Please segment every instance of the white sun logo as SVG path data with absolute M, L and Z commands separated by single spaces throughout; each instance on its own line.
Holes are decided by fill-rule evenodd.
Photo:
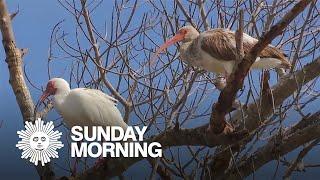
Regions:
M 52 121 L 45 124 L 39 117 L 35 122 L 35 125 L 31 122 L 25 122 L 25 130 L 17 131 L 17 133 L 21 139 L 15 146 L 23 150 L 21 158 L 27 159 L 30 158 L 30 162 L 34 163 L 37 167 L 39 161 L 41 161 L 41 165 L 44 166 L 44 164 L 50 162 L 50 158 L 58 158 L 58 152 L 55 150 L 62 148 L 63 146 L 62 142 L 58 141 L 61 137 L 62 133 L 58 131 L 54 131 L 54 126 Z

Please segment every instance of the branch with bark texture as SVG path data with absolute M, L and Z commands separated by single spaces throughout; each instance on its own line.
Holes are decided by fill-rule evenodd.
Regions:
M 227 146 L 221 146 L 216 149 L 215 154 L 211 168 L 214 172 L 224 172 L 224 170 L 228 167 L 232 154 L 230 153 L 234 150 L 228 148 L 225 151 L 226 147 Z M 235 64 L 236 65 L 233 66 L 238 67 L 238 64 L 242 61 L 244 56 L 243 43 L 243 39 L 244 17 L 244 13 L 243 9 L 240 9 L 239 14 L 238 28 L 235 34 L 236 46 L 237 54 Z M 234 67 L 233 72 L 233 73 L 238 69 Z M 220 152 L 224 150 L 224 154 Z
M 319 138 L 315 140 L 309 144 L 300 152 L 298 156 L 295 160 L 288 168 L 283 177 L 285 180 L 285 178 L 289 178 L 294 170 L 296 169 L 299 163 L 301 163 L 302 159 L 307 155 L 310 150 L 320 142 L 320 139 Z
M 255 152 L 251 156 L 245 160 L 241 162 L 234 168 L 227 172 L 222 179 L 240 179 L 245 177 L 249 175 L 264 165 L 272 160 L 278 159 L 279 157 L 288 153 L 297 148 L 303 144 L 307 143 L 315 139 L 319 138 L 320 134 L 320 125 L 319 121 L 320 117 L 320 113 L 318 112 L 305 119 L 300 120 L 307 123 L 301 123 L 301 122 L 284 132 L 284 136 L 280 137 L 276 135 L 271 138 L 267 144 L 260 148 Z
M 215 172 L 223 173 L 226 168 L 228 168 L 230 160 L 231 160 L 232 154 L 231 154 L 234 150 L 237 151 L 239 150 L 239 145 L 235 146 L 230 149 L 225 147 L 220 147 L 218 150 L 220 151 L 216 151 L 214 158 L 211 164 L 211 170 Z M 242 41 L 243 25 L 243 10 L 241 9 L 239 13 L 239 26 L 237 31 L 236 32 L 236 39 L 237 55 L 237 59 L 235 67 L 238 67 L 238 64 L 242 61 L 243 57 Z M 270 99 L 271 98 L 266 96 L 270 95 L 269 92 L 263 92 L 263 95 L 261 99 L 262 101 L 263 102 Z M 266 27 L 270 27 L 271 22 L 268 18 L 267 24 L 266 22 Z M 265 88 L 268 86 L 267 82 L 263 82 L 265 85 L 262 87 Z M 234 73 L 236 69 L 237 68 L 234 68 Z M 264 72 L 264 78 L 266 72 Z M 273 2 L 276 3 L 276 1 Z
M 273 96 L 274 102 L 270 103 L 267 101 L 262 101 L 260 108 L 254 103 L 249 104 L 247 108 L 243 112 L 240 110 L 236 111 L 230 120 L 232 122 L 238 126 L 242 126 L 244 129 L 243 124 L 245 124 L 245 128 L 250 132 L 253 131 L 263 124 L 264 122 L 273 112 L 274 107 L 278 107 L 285 100 L 291 95 L 305 84 L 309 82 L 320 75 L 320 56 L 311 63 L 304 66 L 301 70 L 297 71 L 292 74 L 287 75 L 277 84 L 271 88 Z M 217 153 L 211 163 L 211 171 L 217 172 L 217 169 L 221 162 L 225 163 L 225 161 L 230 162 L 230 153 L 229 148 Z M 251 141 L 252 137 L 247 137 L 247 138 L 229 147 L 234 150 L 239 150 L 239 147 L 246 144 Z M 260 98 L 264 99 L 264 97 L 261 97 L 255 101 L 260 102 Z M 243 123 L 242 121 L 243 117 L 246 117 Z M 224 167 L 225 170 L 228 167 Z
M 218 101 L 215 105 L 213 105 L 211 118 L 210 119 L 210 125 L 214 133 L 222 133 L 226 126 L 225 115 L 231 111 L 233 102 L 239 89 L 243 87 L 244 80 L 249 71 L 251 66 L 254 62 L 260 53 L 276 36 L 280 35 L 283 31 L 295 17 L 305 9 L 305 7 L 312 1 L 306 0 L 302 0 L 296 4 L 277 24 L 270 28 L 270 29 L 265 35 L 261 37 L 256 45 L 251 49 L 249 53 L 247 53 L 243 59 L 239 64 L 236 71 L 230 75 L 229 82 L 227 82 L 227 85 L 220 94 Z
M 25 81 L 22 66 L 23 62 L 21 49 L 17 48 L 12 27 L 11 21 L 11 17 L 9 13 L 4 0 L 0 0 L 0 27 L 2 35 L 2 41 L 6 56 L 6 62 L 8 66 L 10 77 L 9 82 L 15 95 L 18 104 L 24 121 L 34 121 L 34 105 L 28 88 Z M 47 165 L 43 167 L 40 165 L 36 167 L 38 173 L 41 179 L 55 179 L 55 174 L 52 170 L 49 163 Z
M 195 146 L 203 146 L 214 147 L 218 145 L 225 144 L 232 144 L 240 140 L 239 137 L 243 137 L 236 135 L 232 136 L 223 134 L 218 135 L 209 133 L 205 133 L 208 126 L 207 125 L 199 127 L 190 129 L 170 129 L 160 134 L 146 140 L 146 142 L 158 142 L 162 145 L 162 149 L 164 150 L 169 147 L 188 145 Z M 98 167 L 93 167 L 78 175 L 75 179 L 92 179 L 118 176 L 128 169 L 131 166 L 137 162 L 142 160 L 145 158 L 113 158 L 111 159 L 105 159 L 102 165 Z
M 33 121 L 33 113 L 34 105 L 29 91 L 26 85 L 23 74 L 22 65 L 22 60 L 21 53 L 20 49 L 16 47 L 14 35 L 12 28 L 10 15 L 8 11 L 4 0 L 0 0 L 0 25 L 2 36 L 2 41 L 3 45 L 6 55 L 6 62 L 8 65 L 10 76 L 9 82 L 16 97 L 21 113 L 23 117 L 24 121 Z

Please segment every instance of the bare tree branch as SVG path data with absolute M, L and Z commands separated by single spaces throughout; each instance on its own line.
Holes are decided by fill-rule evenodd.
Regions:
M 320 142 L 320 139 L 319 138 L 315 140 L 309 144 L 300 152 L 298 156 L 295 160 L 288 168 L 283 177 L 285 180 L 285 178 L 289 178 L 292 173 L 295 169 L 297 167 L 298 163 L 301 163 L 302 159 L 306 156 L 309 151 Z
M 207 19 L 207 13 L 205 9 L 204 2 L 205 4 L 205 0 L 198 0 L 198 5 L 200 10 L 200 14 L 204 25 L 205 30 L 209 30 L 210 28 L 210 27 L 209 23 Z
M 300 89 L 301 85 L 307 83 L 313 79 L 320 75 L 320 71 L 316 70 L 320 67 L 320 57 L 319 57 L 311 63 L 307 65 L 301 70 L 297 71 L 292 74 L 286 76 L 276 85 L 271 88 L 274 100 L 273 104 L 267 101 L 262 101 L 261 107 L 259 107 L 254 103 L 249 104 L 247 108 L 243 111 L 239 110 L 233 115 L 230 121 L 235 123 L 241 126 L 242 129 L 245 124 L 245 128 L 250 132 L 257 129 L 261 125 L 265 124 L 264 120 L 274 112 L 273 109 L 278 106 L 286 99 L 292 94 L 296 91 Z M 224 169 L 228 168 L 225 163 L 230 162 L 230 152 L 229 148 L 235 151 L 239 151 L 240 145 L 245 145 L 251 141 L 252 137 L 253 136 L 249 137 L 235 144 L 230 147 L 226 147 L 219 152 L 216 153 L 213 159 L 209 164 L 211 164 L 211 169 L 214 173 L 216 169 L 222 167 L 218 167 L 221 163 L 225 164 Z M 244 122 L 241 121 L 243 116 L 245 116 Z M 219 171 L 217 176 L 221 173 L 224 171 Z M 258 103 L 261 99 L 257 99 Z M 263 99 L 265 97 L 259 97 Z
M 243 60 L 239 65 L 235 73 L 231 73 L 230 82 L 227 82 L 227 86 L 223 90 L 220 95 L 218 101 L 213 107 L 212 115 L 210 119 L 210 124 L 213 129 L 213 132 L 218 133 L 222 133 L 226 127 L 225 116 L 231 110 L 233 102 L 238 91 L 243 85 L 244 80 L 251 66 L 254 62 L 259 54 L 274 38 L 282 33 L 282 32 L 295 17 L 304 10 L 304 8 L 312 1 L 306 0 L 301 0 L 275 25 L 263 36 L 259 40 L 257 44 L 252 48 L 248 54 L 246 54 Z
M 254 171 L 258 169 L 263 165 L 272 160 L 277 159 L 281 156 L 295 149 L 301 145 L 313 140 L 319 138 L 320 134 L 320 126 L 318 121 L 320 117 L 318 112 L 306 119 L 301 120 L 304 121 L 314 121 L 314 124 L 304 124 L 307 126 L 303 127 L 299 126 L 299 129 L 294 133 L 290 133 L 292 129 L 290 129 L 285 132 L 283 137 L 279 137 L 278 134 L 271 138 L 267 144 L 260 148 L 255 152 L 249 158 L 242 162 L 238 164 L 236 168 L 232 169 L 226 173 L 224 179 L 239 179 L 239 171 L 242 178 L 247 176 Z M 291 128 L 297 128 L 295 126 Z
M 227 169 L 230 163 L 230 160 L 232 156 L 231 152 L 234 150 L 232 149 L 227 148 L 229 147 L 223 146 L 221 147 L 220 147 L 215 151 L 215 155 L 212 161 L 211 169 L 213 172 L 222 173 Z M 236 35 L 235 40 L 236 38 L 237 59 L 236 60 L 235 67 L 238 67 L 238 64 L 243 60 L 244 52 L 243 47 L 244 19 L 244 12 L 242 8 L 239 12 L 239 15 L 238 28 L 235 35 Z M 234 67 L 233 72 L 235 72 L 237 68 L 235 68 Z
M 10 14 L 9 13 L 4 0 L 0 0 L 0 27 L 2 35 L 2 41 L 3 45 L 6 55 L 6 62 L 7 62 L 10 75 L 9 81 L 11 85 L 13 91 L 16 97 L 16 100 L 18 104 L 24 121 L 34 121 L 34 105 L 28 88 L 25 81 L 22 68 L 23 61 L 22 58 L 21 49 L 17 48 L 12 27 Z M 52 170 L 49 163 L 44 167 L 40 165 L 36 166 L 37 171 L 39 175 L 43 179 L 55 179 L 55 174 Z

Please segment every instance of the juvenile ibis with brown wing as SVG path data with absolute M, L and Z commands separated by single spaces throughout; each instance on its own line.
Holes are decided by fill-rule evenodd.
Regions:
M 226 78 L 232 73 L 237 54 L 236 47 L 235 32 L 228 29 L 217 28 L 200 33 L 192 26 L 188 25 L 180 28 L 176 35 L 163 44 L 156 52 L 157 55 L 166 48 L 178 42 L 182 42 L 180 49 L 180 59 L 193 66 L 199 67 L 211 72 L 225 74 Z M 259 68 L 263 69 L 276 68 L 290 68 L 291 64 L 287 59 L 284 53 L 279 49 L 269 44 L 260 54 L 252 66 L 252 68 Z M 243 46 L 244 54 L 248 53 L 253 46 L 259 41 L 245 33 L 243 35 Z

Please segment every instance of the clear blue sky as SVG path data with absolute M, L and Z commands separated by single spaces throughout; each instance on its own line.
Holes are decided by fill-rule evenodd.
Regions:
M 24 64 L 27 66 L 28 72 L 36 84 L 44 84 L 46 81 L 46 62 L 50 32 L 55 23 L 65 16 L 65 11 L 60 7 L 56 1 L 37 1 L 33 0 L 29 1 L 24 1 L 10 0 L 6 2 L 11 13 L 19 8 L 20 12 L 13 21 L 13 25 L 18 47 L 23 48 L 28 48 L 29 52 L 24 59 Z M 0 82 L 1 86 L 0 91 L 0 120 L 3 121 L 3 125 L 0 131 L 0 139 L 1 145 L 0 152 L 0 178 L 9 177 L 13 179 L 18 179 L 22 177 L 27 177 L 31 179 L 35 179 L 38 178 L 35 168 L 26 161 L 20 159 L 20 150 L 16 149 L 15 145 L 18 139 L 16 131 L 23 128 L 22 118 L 21 117 L 20 112 L 11 88 L 8 82 L 8 72 L 7 65 L 4 60 L 5 57 L 2 45 L 1 44 L 0 57 Z M 39 92 L 35 91 L 31 91 L 34 98 L 39 97 Z

